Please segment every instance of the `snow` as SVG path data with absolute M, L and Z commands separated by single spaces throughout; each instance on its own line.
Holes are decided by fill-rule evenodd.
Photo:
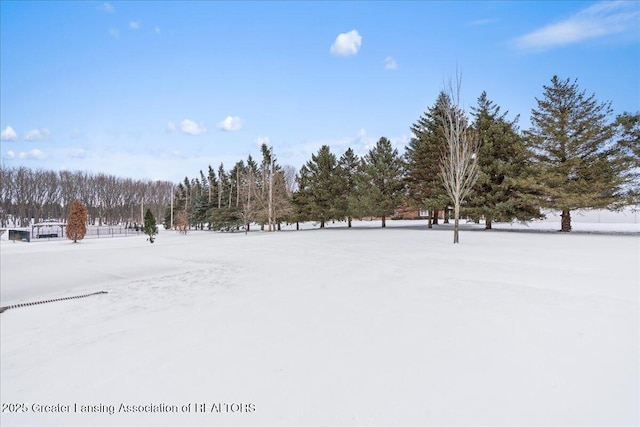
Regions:
M 482 231 L 482 226 L 464 224 L 459 245 L 453 245 L 451 227 L 443 224 L 427 231 L 424 221 L 388 221 L 386 230 L 377 222 L 363 222 L 348 230 L 342 222 L 323 230 L 308 224 L 303 231 L 232 233 L 191 232 L 186 236 L 162 230 L 153 245 L 140 236 L 88 239 L 76 244 L 61 240 L 26 243 L 1 242 L 0 303 L 4 305 L 105 291 L 109 294 L 7 310 L 0 316 L 2 404 L 27 404 L 28 412 L 2 412 L 0 425 L 442 425 L 637 425 L 639 421 L 639 315 L 640 241 L 636 224 L 585 225 L 580 233 Z M 120 405 L 175 405 L 178 412 L 118 412 Z M 496 224 L 497 228 L 547 230 L 545 221 L 528 226 Z M 66 409 L 72 412 L 45 412 L 37 405 L 54 405 L 43 409 Z M 80 412 L 81 405 L 95 405 L 98 412 Z M 205 404 L 206 413 L 196 412 L 196 404 Z

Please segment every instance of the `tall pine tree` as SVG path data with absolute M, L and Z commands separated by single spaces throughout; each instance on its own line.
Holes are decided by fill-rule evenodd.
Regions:
M 478 99 L 478 106 L 472 109 L 475 120 L 473 127 L 479 141 L 479 176 L 473 190 L 468 197 L 466 213 L 477 222 L 484 216 L 486 229 L 491 229 L 493 221 L 509 222 L 515 219 L 523 221 L 541 217 L 536 201 L 529 194 L 526 184 L 531 169 L 528 164 L 528 154 L 517 128 L 517 117 L 510 121 L 506 119 L 507 113 L 500 113 L 500 107 L 489 100 L 485 91 Z
M 634 205 L 640 205 L 640 112 L 633 114 L 626 112 L 617 116 L 615 123 L 617 138 L 617 143 L 619 147 L 618 160 L 623 166 L 623 174 L 628 182 L 627 189 L 628 198 L 626 203 Z
M 352 220 L 354 216 L 360 216 L 361 212 L 358 195 L 358 186 L 357 188 L 360 159 L 351 148 L 348 148 L 338 161 L 338 171 L 340 184 L 338 198 L 338 216 L 347 218 L 348 228 L 352 227 Z
M 541 201 L 544 207 L 561 211 L 561 232 L 571 232 L 571 210 L 587 208 L 612 208 L 622 199 L 623 193 L 621 188 L 624 181 L 616 161 L 617 147 L 611 143 L 613 132 L 613 126 L 607 123 L 607 118 L 612 112 L 609 102 L 599 103 L 595 98 L 595 94 L 586 97 L 585 91 L 580 91 L 576 81 L 562 80 L 554 75 L 549 86 L 544 86 L 543 98 L 537 100 L 537 109 L 532 110 L 531 129 L 525 132 L 526 141 L 534 154 L 536 165 L 539 171 L 538 180 L 546 189 Z
M 411 127 L 412 137 L 405 151 L 406 174 L 404 179 L 407 187 L 407 199 L 409 206 L 415 209 L 427 209 L 431 212 L 428 221 L 428 227 L 432 228 L 432 222 L 437 223 L 438 217 L 437 213 L 439 209 L 445 209 L 450 202 L 442 184 L 442 179 L 440 175 L 440 159 L 445 142 L 442 118 L 445 110 L 450 104 L 449 97 L 442 91 L 433 106 L 428 109 Z
M 404 187 L 403 180 L 404 164 L 397 150 L 393 148 L 390 141 L 382 136 L 377 143 L 364 157 L 360 174 L 361 190 L 360 194 L 367 212 L 382 219 L 382 227 L 386 227 L 386 218 L 394 214 Z
M 298 206 L 299 213 L 304 213 L 309 219 L 313 219 L 320 222 L 320 227 L 324 228 L 326 222 L 337 217 L 337 200 L 336 195 L 339 190 L 339 179 L 337 171 L 337 161 L 335 155 L 331 153 L 329 146 L 323 145 L 319 150 L 317 154 L 313 154 L 311 160 L 306 163 L 301 169 L 298 181 L 299 187 L 298 191 L 299 195 L 296 199 L 298 203 L 302 201 L 308 206 L 302 209 Z

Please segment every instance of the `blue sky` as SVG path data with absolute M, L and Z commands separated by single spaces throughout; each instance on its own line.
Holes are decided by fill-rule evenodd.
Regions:
M 483 2 L 151 2 L 89 1 L 53 2 L 1 1 L 0 6 L 0 103 L 1 153 L 3 165 L 60 170 L 84 170 L 134 178 L 180 180 L 223 162 L 227 169 L 250 154 L 258 158 L 261 141 L 273 147 L 279 162 L 299 167 L 324 143 L 339 157 L 349 146 L 362 155 L 382 136 L 388 137 L 401 152 L 410 138 L 410 127 L 434 101 L 447 80 L 459 71 L 462 76 L 461 101 L 468 110 L 483 90 L 512 117 L 519 113 L 521 128 L 528 128 L 530 112 L 553 76 L 576 79 L 581 89 L 603 101 L 611 101 L 615 114 L 640 110 L 640 2 L 507 2 L 497 1 Z

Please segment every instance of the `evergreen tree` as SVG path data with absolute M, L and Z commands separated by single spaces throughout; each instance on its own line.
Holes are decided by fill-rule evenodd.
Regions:
M 210 210 L 210 228 L 214 230 L 227 231 L 234 231 L 239 230 L 241 226 L 245 225 L 243 222 L 241 201 L 243 180 L 245 175 L 245 165 L 243 160 L 236 162 L 234 167 L 228 174 L 224 172 L 221 165 L 219 184 L 221 182 L 221 187 L 224 192 L 224 196 L 221 200 L 221 207 L 216 209 Z
M 208 167 L 208 203 L 209 209 L 215 206 L 215 203 L 217 199 L 217 193 L 219 188 L 215 170 L 214 170 L 210 164 Z
M 609 102 L 598 103 L 595 98 L 595 93 L 587 97 L 584 91 L 579 91 L 576 81 L 562 80 L 554 75 L 550 86 L 544 86 L 543 98 L 537 99 L 537 109 L 532 110 L 532 128 L 525 133 L 526 141 L 535 155 L 536 166 L 539 171 L 538 181 L 546 188 L 542 201 L 545 207 L 562 211 L 561 232 L 571 232 L 571 211 L 576 209 L 591 208 L 613 208 L 622 198 L 622 185 L 624 181 L 620 164 L 616 159 L 619 149 L 611 143 L 614 128 L 605 121 L 612 111 Z
M 443 131 L 443 123 L 442 118 L 446 108 L 449 108 L 450 101 L 445 92 L 441 92 L 434 105 L 427 110 L 411 127 L 412 137 L 406 149 L 404 157 L 406 165 L 405 183 L 407 188 L 407 201 L 409 206 L 417 210 L 424 208 L 430 211 L 427 227 L 432 228 L 432 223 L 438 223 L 438 209 L 446 209 L 450 201 L 442 185 L 442 179 L 440 175 L 440 158 L 446 143 Z
M 382 136 L 377 143 L 365 156 L 361 165 L 360 181 L 361 185 L 361 196 L 367 211 L 373 215 L 382 218 L 382 227 L 386 227 L 386 218 L 394 213 L 403 189 L 403 172 L 404 164 L 396 149 L 392 148 L 390 141 Z
M 70 212 L 67 222 L 67 238 L 75 243 L 79 240 L 82 240 L 86 234 L 87 210 L 78 198 L 71 203 Z
M 207 213 L 209 209 L 209 192 L 207 188 L 208 185 L 207 180 L 202 171 L 200 171 L 201 179 L 195 179 L 193 203 L 193 216 L 196 227 L 202 230 L 204 227 L 204 223 L 207 222 Z
M 326 222 L 332 219 L 336 219 L 337 204 L 336 195 L 339 188 L 339 179 L 337 173 L 337 163 L 335 155 L 330 152 L 329 146 L 325 145 L 319 149 L 317 154 L 312 155 L 312 159 L 306 163 L 300 171 L 299 184 L 299 192 L 302 193 L 298 198 L 298 202 L 303 201 L 307 205 L 304 209 L 308 214 L 310 218 L 320 221 L 320 227 L 324 228 Z
M 147 209 L 145 213 L 144 220 L 144 233 L 149 236 L 150 243 L 154 243 L 155 235 L 158 233 L 156 219 L 151 210 L 152 209 Z
M 229 178 L 224 169 L 223 163 L 221 163 L 218 169 L 218 201 L 217 208 L 222 208 L 226 199 L 226 195 L 229 190 L 230 185 Z
M 310 172 L 304 164 L 296 177 L 297 189 L 292 196 L 292 210 L 291 221 L 296 222 L 296 228 L 299 229 L 299 223 L 311 220 L 312 218 L 312 214 L 311 210 L 312 202 L 310 176 Z
M 350 147 L 348 148 L 338 161 L 339 189 L 337 207 L 338 217 L 347 217 L 348 227 L 352 227 L 352 220 L 354 216 L 361 217 L 361 210 L 359 202 L 357 186 L 360 160 Z
M 507 113 L 500 113 L 500 108 L 488 99 L 486 92 L 483 92 L 478 99 L 478 106 L 472 109 L 475 117 L 474 128 L 480 144 L 478 158 L 480 172 L 475 186 L 468 198 L 466 213 L 477 222 L 484 216 L 486 229 L 491 229 L 493 221 L 509 222 L 515 219 L 523 221 L 541 217 L 537 203 L 528 196 L 528 190 L 525 185 L 527 176 L 531 174 L 528 162 L 528 154 L 517 128 L 517 117 L 511 121 L 506 119 Z
M 633 114 L 626 112 L 617 116 L 615 123 L 617 138 L 617 143 L 619 147 L 618 160 L 623 167 L 623 174 L 628 184 L 627 189 L 628 199 L 626 203 L 636 205 L 640 204 L 640 112 Z

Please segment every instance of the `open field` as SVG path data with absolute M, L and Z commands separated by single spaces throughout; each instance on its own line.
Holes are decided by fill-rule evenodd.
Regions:
M 241 234 L 192 232 L 185 236 L 162 230 L 153 246 L 141 236 L 71 242 L 2 243 L 0 303 L 5 305 L 105 291 L 109 294 L 8 310 L 1 315 L 1 403 L 25 404 L 26 412 L 2 412 L 2 426 L 27 425 L 596 425 L 617 426 L 639 424 L 639 333 L 640 240 L 637 234 L 619 235 L 462 231 L 460 245 L 451 245 L 451 230 L 425 230 L 417 223 L 392 222 L 387 229 L 370 228 L 371 223 L 358 223 L 358 227 Z M 147 406 L 140 412 L 123 412 L 121 405 L 166 405 L 164 413 Z M 206 413 L 196 412 L 196 403 L 205 405 Z M 174 404 L 178 413 L 165 411 Z

